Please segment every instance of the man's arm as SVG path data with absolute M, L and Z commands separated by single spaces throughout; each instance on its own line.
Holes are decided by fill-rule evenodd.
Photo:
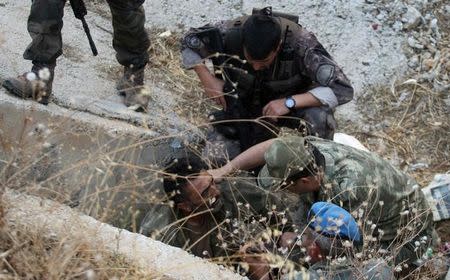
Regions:
M 263 116 L 280 116 L 288 114 L 290 111 L 285 104 L 285 98 L 280 98 L 282 99 L 277 99 L 270 102 L 263 108 Z M 295 108 L 297 109 L 309 107 L 317 107 L 323 105 L 320 100 L 316 98 L 312 93 L 306 92 L 308 93 L 297 94 L 292 96 L 296 104 Z
M 306 73 L 306 75 L 318 86 L 308 91 L 313 95 L 320 100 L 323 105 L 326 105 L 332 108 L 346 103 L 352 100 L 354 92 L 354 90 L 349 80 L 346 76 L 343 71 L 332 58 L 322 45 L 316 41 L 316 45 L 306 50 L 302 63 Z
M 220 105 L 226 110 L 226 103 L 223 91 L 224 81 L 216 77 L 215 74 L 210 72 L 208 68 L 204 64 L 204 60 L 212 57 L 216 53 L 223 52 L 222 34 L 226 32 L 227 21 L 223 21 L 212 25 L 208 25 L 198 28 L 193 28 L 187 33 L 185 35 L 182 41 L 182 48 L 181 52 L 183 65 L 186 69 L 194 69 L 199 78 L 207 96 Z M 203 35 L 209 38 L 209 40 L 210 44 L 206 44 Z M 214 36 L 215 41 L 210 38 L 208 36 Z
M 217 103 L 217 104 L 222 106 L 225 111 L 226 109 L 226 102 L 224 97 L 223 88 L 225 82 L 222 80 L 214 76 L 204 64 L 196 64 L 193 68 L 199 78 L 207 96 Z
M 262 165 L 265 163 L 264 154 L 269 147 L 273 143 L 274 139 L 271 139 L 251 147 L 245 151 L 240 154 L 231 161 L 222 167 L 217 169 L 208 170 L 208 173 L 212 175 L 215 181 L 220 181 L 224 177 L 233 172 L 237 170 L 249 170 Z
M 352 100 L 354 91 L 348 79 L 341 69 L 324 48 L 317 40 L 313 33 L 308 32 L 303 34 L 303 38 L 299 38 L 298 49 L 300 60 L 296 62 L 303 71 L 305 75 L 313 81 L 316 86 L 307 92 L 300 92 L 292 97 L 296 102 L 295 109 L 310 107 L 326 106 L 333 108 L 339 105 L 344 104 Z M 289 110 L 285 105 L 285 98 L 281 98 L 269 102 L 263 109 L 264 116 L 277 116 L 289 114 Z

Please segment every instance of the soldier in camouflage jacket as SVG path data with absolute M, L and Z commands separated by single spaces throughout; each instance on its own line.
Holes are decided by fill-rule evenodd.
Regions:
M 397 169 L 385 160 L 374 154 L 330 141 L 311 136 L 303 137 L 289 135 L 261 143 L 245 151 L 221 168 L 209 171 L 217 180 L 235 170 L 246 170 L 265 164 L 258 175 L 258 186 L 274 191 L 286 190 L 300 195 L 302 201 L 295 217 L 300 223 L 313 203 L 317 201 L 327 201 L 340 206 L 351 213 L 358 221 L 363 233 L 365 245 L 375 244 L 383 251 L 391 252 L 397 263 L 412 263 L 421 257 L 435 239 L 431 211 L 417 183 L 410 177 Z

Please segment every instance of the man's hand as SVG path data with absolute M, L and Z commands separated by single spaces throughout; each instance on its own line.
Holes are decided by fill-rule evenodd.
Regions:
M 207 174 L 208 172 L 212 177 L 215 182 L 221 182 L 225 176 L 226 176 L 234 171 L 234 169 L 231 163 L 227 163 L 227 164 L 219 168 L 215 169 L 211 169 L 207 170 Z
M 297 239 L 298 234 L 293 232 L 286 232 L 284 233 L 283 233 L 278 242 L 278 244 L 280 247 L 287 248 L 290 250 L 294 246 Z
M 223 91 L 224 81 L 216 78 L 217 79 L 211 79 L 211 82 L 206 85 L 205 86 L 205 94 L 210 98 L 217 104 L 222 106 L 225 111 L 227 108 L 227 106 Z
M 203 64 L 199 64 L 192 67 L 197 74 L 205 90 L 205 94 L 210 98 L 217 104 L 222 106 L 225 111 L 227 106 L 224 95 L 223 88 L 225 83 L 223 80 L 219 79 L 209 72 L 208 68 Z
M 311 258 L 309 263 L 315 263 L 323 260 L 323 255 L 321 249 L 315 240 L 311 229 L 307 228 L 301 237 L 301 246 L 305 247 L 307 255 Z M 295 246 L 298 239 L 298 234 L 293 232 L 286 232 L 282 234 L 282 235 L 279 241 L 278 245 L 284 248 L 291 250 L 293 246 Z
M 289 113 L 289 109 L 286 107 L 284 98 L 280 99 L 277 99 L 270 102 L 263 108 L 263 116 L 270 116 L 272 120 L 276 121 L 277 120 L 276 116 L 281 116 L 285 115 Z
M 240 248 L 239 252 L 241 256 L 243 262 L 248 263 L 248 268 L 247 275 L 250 279 L 267 280 L 271 279 L 270 271 L 271 271 L 269 260 L 268 262 L 267 257 L 264 253 L 265 250 L 259 248 L 255 248 L 249 244 L 245 244 Z

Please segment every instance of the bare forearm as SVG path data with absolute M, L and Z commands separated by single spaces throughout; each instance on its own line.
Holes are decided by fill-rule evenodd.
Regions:
M 256 167 L 265 164 L 264 154 L 273 142 L 274 139 L 270 139 L 251 147 L 242 153 L 238 155 L 238 156 L 228 163 L 236 170 L 249 170 Z
M 225 98 L 223 92 L 224 81 L 215 77 L 208 69 L 204 64 L 199 64 L 194 66 L 194 70 L 197 74 L 204 88 L 206 95 L 213 100 L 216 104 L 221 105 L 224 110 L 226 110 L 227 106 Z
M 218 169 L 207 171 L 212 174 L 215 179 L 226 176 L 231 173 L 237 170 L 249 170 L 262 165 L 265 163 L 264 155 L 265 151 L 269 148 L 273 141 L 273 139 L 271 139 L 253 146 L 240 154 L 235 158 L 224 166 Z
M 223 87 L 224 81 L 219 79 L 213 75 L 211 73 L 207 67 L 203 64 L 199 64 L 193 67 L 193 68 L 200 80 L 205 89 L 212 88 L 218 83 L 222 84 Z

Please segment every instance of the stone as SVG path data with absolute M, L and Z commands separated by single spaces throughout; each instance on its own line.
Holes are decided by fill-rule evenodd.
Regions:
M 433 30 L 434 29 L 438 28 L 437 22 L 439 21 L 435 18 L 433 18 L 430 22 L 430 26 Z
M 430 52 L 426 52 L 422 54 L 422 59 L 427 60 L 425 59 L 430 59 L 432 56 Z
M 395 21 L 395 22 L 392 27 L 395 31 L 399 31 L 403 29 L 403 23 L 400 21 Z
M 447 72 L 450 72 L 450 61 L 447 61 L 445 65 L 445 68 Z
M 419 43 L 415 38 L 411 37 L 410 36 L 407 40 L 408 45 L 412 48 L 418 49 L 422 49 L 425 47 Z
M 386 17 L 386 14 L 383 12 L 379 13 L 376 17 L 377 19 L 381 21 L 382 20 Z
M 422 17 L 421 13 L 414 7 L 413 6 L 409 6 L 407 7 L 407 11 L 403 16 L 404 23 L 404 27 L 406 30 L 410 30 L 413 29 L 419 25 L 421 21 Z
M 444 98 L 444 104 L 445 102 L 446 106 L 450 108 L 450 98 L 446 98 L 445 100 Z
M 448 18 L 449 20 L 450 18 L 450 5 L 446 5 L 444 8 L 444 14 L 443 12 L 444 17 Z
M 434 63 L 434 59 L 425 59 L 423 62 L 423 69 L 426 71 L 428 71 L 433 68 L 435 61 Z
M 411 68 L 414 68 L 418 66 L 419 60 L 417 56 L 415 55 L 411 57 L 408 62 L 408 66 Z

